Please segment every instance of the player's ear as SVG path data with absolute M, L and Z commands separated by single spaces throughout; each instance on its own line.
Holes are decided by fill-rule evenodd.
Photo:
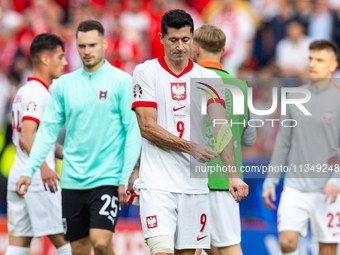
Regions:
M 103 44 L 104 50 L 106 50 L 108 46 L 108 44 L 107 39 L 103 39 Z
M 200 49 L 198 45 L 194 44 L 193 48 L 194 46 L 194 53 L 196 57 L 198 57 L 200 52 Z
M 335 61 L 333 61 L 330 68 L 331 68 L 331 72 L 333 73 L 337 68 L 338 67 L 338 63 L 335 59 Z
M 164 45 L 164 38 L 162 34 L 162 33 L 159 32 L 158 34 L 160 38 L 161 43 Z
M 47 54 L 45 53 L 41 55 L 40 60 L 43 65 L 47 66 L 49 64 L 50 60 L 50 56 Z
M 221 55 L 223 56 L 225 52 L 225 47 L 223 47 Z

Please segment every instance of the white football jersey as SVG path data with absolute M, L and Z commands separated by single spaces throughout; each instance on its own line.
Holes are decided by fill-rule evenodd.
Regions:
M 25 85 L 19 89 L 13 102 L 12 109 L 12 128 L 13 134 L 12 139 L 16 149 L 15 159 L 11 168 L 8 179 L 8 190 L 15 190 L 17 181 L 18 181 L 25 167 L 29 157 L 20 144 L 22 122 L 25 120 L 31 120 L 40 124 L 46 107 L 51 96 L 47 85 L 38 79 L 31 77 Z M 36 171 L 32 179 L 31 185 L 29 187 L 29 191 L 40 191 L 44 189 L 41 177 L 40 171 Z M 51 170 L 55 170 L 55 160 L 54 145 L 45 161 Z
M 133 100 L 132 109 L 139 107 L 153 107 L 157 109 L 157 124 L 172 134 L 186 140 L 205 145 L 206 116 L 201 114 L 201 96 L 204 92 L 194 87 L 190 88 L 190 78 L 219 78 L 219 76 L 214 72 L 201 67 L 190 60 L 188 65 L 181 74 L 177 75 L 172 72 L 167 66 L 163 57 L 144 62 L 136 67 L 133 74 Z M 194 166 L 198 165 L 205 166 L 205 164 L 199 163 L 189 154 L 166 149 L 158 146 L 151 142 L 143 138 L 142 141 L 142 150 L 140 170 L 140 188 L 145 189 L 153 189 L 178 193 L 193 194 L 208 194 L 207 177 L 205 173 L 198 175 L 202 178 L 193 178 L 190 174 L 190 161 Z M 200 100 L 192 100 L 192 98 L 197 98 Z M 195 128 L 190 129 L 190 125 Z

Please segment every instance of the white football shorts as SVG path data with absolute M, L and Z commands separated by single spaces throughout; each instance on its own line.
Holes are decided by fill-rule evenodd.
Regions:
M 215 191 L 211 190 L 209 194 L 210 211 L 211 221 L 211 244 L 217 247 L 226 247 L 238 244 L 241 242 L 241 229 L 240 220 L 239 205 L 234 199 L 229 191 Z
M 179 250 L 186 249 L 210 249 L 210 224 L 208 194 L 203 194 L 197 195 L 189 194 L 175 193 L 164 191 L 141 189 L 140 194 L 140 216 L 145 240 L 146 238 L 163 235 L 167 235 L 174 238 L 175 248 Z
M 282 193 L 279 205 L 277 218 L 278 224 L 278 232 L 287 231 L 294 231 L 299 232 L 301 236 L 307 236 L 308 224 L 310 220 L 311 226 L 312 238 L 317 241 L 323 243 L 340 243 L 340 201 L 339 196 L 334 204 L 330 204 L 330 199 L 324 204 L 324 194 L 311 192 L 302 192 L 292 188 L 285 187 Z
M 27 237 L 38 237 L 63 233 L 61 202 L 61 194 L 60 189 L 54 194 L 49 191 L 27 192 L 23 200 L 18 196 L 15 191 L 7 191 L 7 205 L 8 231 L 10 236 Z

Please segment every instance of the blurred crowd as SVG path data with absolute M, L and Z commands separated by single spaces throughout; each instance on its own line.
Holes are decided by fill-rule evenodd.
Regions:
M 145 60 L 163 55 L 163 47 L 157 34 L 161 31 L 160 22 L 163 13 L 170 9 L 183 9 L 192 15 L 196 28 L 205 23 L 215 24 L 226 33 L 227 41 L 222 63 L 225 70 L 241 79 L 254 80 L 248 84 L 254 88 L 254 105 L 259 109 L 269 109 L 272 101 L 272 86 L 276 83 L 280 86 L 297 86 L 303 84 L 306 80 L 299 80 L 308 76 L 308 46 L 310 41 L 318 39 L 331 39 L 340 46 L 340 0 L 194 0 L 0 0 L 0 130 L 5 128 L 7 121 L 6 114 L 10 114 L 12 100 L 16 92 L 25 82 L 28 76 L 32 75 L 32 68 L 29 58 L 29 45 L 35 35 L 46 32 L 55 33 L 66 42 L 65 51 L 68 63 L 65 72 L 70 72 L 80 68 L 82 64 L 77 52 L 75 41 L 75 33 L 77 26 L 82 20 L 93 19 L 100 21 L 104 27 L 109 46 L 106 52 L 106 58 L 111 64 L 132 74 L 134 67 Z M 244 152 L 249 156 L 267 156 L 272 153 L 277 128 L 265 127 L 258 129 L 258 138 L 255 147 Z M 283 82 L 262 82 L 270 78 L 286 78 Z

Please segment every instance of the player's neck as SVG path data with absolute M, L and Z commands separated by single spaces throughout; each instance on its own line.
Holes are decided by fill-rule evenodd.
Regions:
M 188 65 L 189 61 L 189 59 L 184 60 L 186 61 L 177 62 L 173 61 L 165 55 L 164 58 L 164 60 L 166 64 L 171 71 L 177 75 L 181 74 Z
M 217 54 L 200 54 L 197 58 L 197 63 L 209 61 L 210 62 L 215 62 L 220 63 L 220 58 L 221 58 L 220 54 L 216 55 Z
M 52 80 L 53 80 L 50 75 L 46 72 L 38 69 L 34 69 L 34 77 L 40 80 L 45 83 L 48 87 L 52 84 Z

